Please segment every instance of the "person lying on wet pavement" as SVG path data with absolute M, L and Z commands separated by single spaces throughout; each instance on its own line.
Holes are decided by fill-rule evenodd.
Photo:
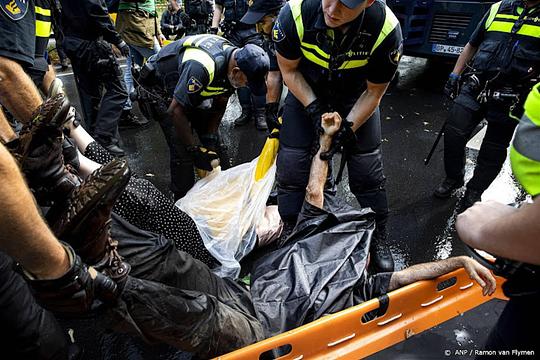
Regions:
M 139 83 L 147 90 L 143 92 L 152 101 L 158 93 L 165 98 L 157 101 L 166 102 L 167 114 L 158 112 L 158 121 L 164 133 L 170 153 L 171 187 L 176 200 L 184 196 L 194 183 L 194 168 L 203 171 L 211 171 L 220 162 L 216 161 L 221 158 L 221 165 L 224 169 L 228 167 L 225 151 L 218 133 L 218 128 L 226 108 L 229 97 L 236 88 L 248 85 L 255 94 L 264 95 L 266 91 L 265 79 L 269 66 L 269 58 L 262 48 L 251 43 L 239 49 L 227 40 L 216 35 L 197 35 L 183 38 L 166 46 L 155 56 L 148 59 L 140 74 Z M 193 136 L 193 129 L 197 132 L 198 140 Z
M 163 237 L 137 228 L 115 214 L 111 214 L 112 207 L 129 181 L 130 173 L 126 161 L 114 160 L 94 171 L 81 185 L 68 182 L 68 186 L 54 187 L 57 191 L 46 215 L 47 222 L 55 235 L 70 245 L 83 261 L 115 282 L 119 291 L 107 299 L 110 305 L 97 315 L 97 322 L 104 327 L 139 336 L 149 342 L 166 343 L 206 358 L 230 351 L 262 339 L 262 329 L 254 316 L 248 291 L 230 279 L 222 279 L 214 275 L 208 267 L 188 254 L 177 250 L 172 241 Z M 41 105 L 27 128 L 23 129 L 17 142 L 9 144 L 35 194 L 46 190 L 46 184 L 65 184 L 60 175 L 71 180 L 61 154 L 61 135 L 69 105 L 62 101 L 62 94 Z M 28 278 L 42 304 L 59 315 L 80 315 L 89 309 L 70 302 L 78 288 L 73 286 L 65 288 L 57 295 L 51 295 L 68 285 L 63 282 L 36 282 Z
M 334 313 L 420 280 L 431 279 L 464 266 L 470 277 L 482 286 L 484 295 L 491 295 L 495 290 L 495 279 L 487 269 L 472 259 L 464 256 L 450 258 L 434 262 L 415 265 L 400 271 L 371 274 L 367 271 L 370 255 L 370 244 L 376 225 L 374 212 L 369 209 L 354 209 L 331 193 L 325 192 L 330 158 L 323 155 L 330 150 L 333 138 L 340 128 L 341 118 L 338 113 L 327 113 L 322 116 L 322 134 L 319 140 L 319 148 L 312 161 L 304 203 L 297 223 L 290 236 L 280 248 L 264 255 L 255 262 L 251 270 L 251 294 L 258 318 L 262 323 L 266 336 L 272 336 L 310 322 L 330 313 Z
M 116 298 L 109 298 L 110 304 L 98 318 L 98 322 L 104 327 L 139 336 L 150 342 L 163 342 L 204 357 L 213 356 L 233 350 L 262 339 L 264 335 L 262 323 L 255 317 L 257 301 L 253 302 L 248 290 L 229 279 L 222 279 L 212 274 L 209 268 L 185 253 L 176 250 L 172 242 L 162 236 L 138 229 L 115 214 L 111 215 L 111 208 L 129 180 L 129 171 L 125 161 L 115 160 L 96 171 L 81 185 L 72 190 L 65 204 L 53 206 L 46 215 L 53 232 L 72 247 L 82 260 L 113 280 L 121 291 Z M 467 258 L 458 258 L 424 265 L 390 275 L 383 275 L 363 288 L 388 281 L 385 291 L 422 279 L 436 276 L 464 265 L 471 275 L 484 282 L 485 292 L 493 292 L 490 274 Z M 323 205 L 322 195 L 328 169 L 328 162 L 320 160 L 320 151 L 313 163 L 305 205 L 317 209 Z M 29 281 L 37 289 L 40 302 L 58 313 L 77 313 L 81 308 L 63 306 L 58 297 L 47 296 L 48 292 L 57 289 L 55 283 L 40 287 Z M 58 106 L 50 106 L 51 99 L 39 120 L 31 122 L 35 127 L 39 124 L 54 134 L 64 123 L 58 123 Z M 331 141 L 330 133 L 340 128 L 333 114 L 334 127 L 325 116 L 325 133 L 321 138 L 321 151 L 326 151 Z M 19 155 L 24 160 L 34 153 L 34 138 L 21 141 L 29 146 L 21 148 L 27 152 Z M 62 295 L 69 299 L 70 293 L 68 288 Z M 41 139 L 37 144 L 48 143 Z M 44 296 L 39 296 L 39 291 L 44 292 Z M 34 135 L 37 130 L 27 132 Z

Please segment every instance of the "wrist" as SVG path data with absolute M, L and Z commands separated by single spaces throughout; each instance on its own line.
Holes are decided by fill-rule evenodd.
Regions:
M 453 72 L 452 71 L 449 75 L 449 78 L 455 80 L 459 80 L 460 78 L 460 74 Z

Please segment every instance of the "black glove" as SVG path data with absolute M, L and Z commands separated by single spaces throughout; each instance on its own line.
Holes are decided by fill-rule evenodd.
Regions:
M 41 304 L 48 309 L 54 312 L 69 315 L 76 315 L 86 313 L 103 307 L 105 303 L 114 303 L 121 293 L 120 289 L 114 281 L 108 277 L 94 270 L 91 271 L 97 275 L 93 279 L 88 266 L 83 263 L 80 258 L 68 244 L 62 243 L 69 257 L 71 266 L 67 273 L 60 278 L 52 280 L 37 280 L 23 270 L 23 275 L 34 289 L 36 297 Z
M 342 121 L 340 129 L 334 137 L 330 148 L 327 152 L 321 153 L 320 158 L 323 160 L 330 160 L 335 153 L 344 149 L 350 149 L 354 148 L 357 139 L 355 133 L 352 128 L 353 123 L 349 121 L 346 120 Z
M 319 138 L 323 131 L 321 123 L 322 119 L 323 110 L 321 105 L 318 99 L 316 99 L 305 108 L 305 109 L 309 116 L 314 128 L 314 135 L 311 152 L 312 155 L 315 155 L 318 151 L 320 145 L 319 142 Z
M 453 99 L 458 96 L 459 90 L 459 85 L 460 75 L 454 73 L 450 73 L 449 77 L 445 85 L 444 90 L 445 95 L 452 99 Z
M 216 160 L 219 165 L 219 157 L 217 153 L 213 151 L 211 151 L 204 147 L 200 146 L 191 146 L 186 149 L 191 154 L 195 167 L 202 170 L 211 171 L 213 170 L 212 162 Z
M 123 56 L 128 57 L 130 54 L 129 46 L 123 41 L 121 41 L 117 46 L 117 47 L 120 51 Z
M 281 128 L 281 124 L 279 123 L 278 116 L 279 105 L 278 101 L 273 103 L 267 103 L 265 106 L 266 121 L 267 123 L 269 132 L 272 133 L 273 128 L 274 129 L 279 129 Z
M 208 33 L 210 34 L 217 35 L 218 31 L 218 27 L 210 27 Z

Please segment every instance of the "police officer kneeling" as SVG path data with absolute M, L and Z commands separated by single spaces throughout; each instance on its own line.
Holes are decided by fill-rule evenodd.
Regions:
M 344 149 L 343 155 L 347 161 L 350 188 L 362 207 L 371 207 L 376 213 L 377 233 L 374 239 L 373 263 L 378 270 L 393 271 L 393 260 L 390 252 L 385 245 L 388 208 L 382 163 L 380 118 L 378 106 L 397 68 L 402 49 L 402 35 L 398 20 L 388 7 L 380 0 L 321 0 L 290 0 L 281 11 L 272 33 L 276 48 L 279 66 L 289 91 L 285 101 L 280 139 L 280 147 L 277 162 L 278 198 L 279 212 L 284 220 L 294 221 L 300 210 L 311 164 L 310 151 L 312 144 L 318 137 L 321 114 L 330 111 L 337 111 L 344 120 L 340 132 L 335 138 L 328 157 L 338 149 Z
M 482 20 L 458 59 L 445 88 L 447 95 L 455 98 L 445 129 L 444 160 L 446 177 L 433 194 L 440 198 L 448 198 L 454 190 L 462 186 L 464 182 L 465 146 L 473 131 L 482 119 L 486 118 L 488 122 L 487 131 L 480 149 L 474 174 L 460 203 L 458 212 L 461 212 L 479 200 L 481 196 L 498 174 L 507 156 L 507 149 L 523 109 L 523 102 L 540 75 L 540 25 L 538 21 L 540 14 L 540 0 L 503 0 L 492 5 Z M 464 84 L 458 92 L 459 79 Z M 466 68 L 470 60 L 471 66 Z
M 141 84 L 152 93 L 164 92 L 168 104 L 167 116 L 160 116 L 159 120 L 169 146 L 171 170 L 171 187 L 176 199 L 182 198 L 194 183 L 193 165 L 196 169 L 211 171 L 217 164 L 220 141 L 218 134 L 218 127 L 225 110 L 229 97 L 236 88 L 248 86 L 254 94 L 264 95 L 266 91 L 265 79 L 269 66 L 268 56 L 263 49 L 255 45 L 249 44 L 242 48 L 235 47 L 228 40 L 216 35 L 197 35 L 183 38 L 166 46 L 156 55 L 150 58 L 141 71 L 140 80 Z M 196 141 L 192 129 L 196 131 L 200 142 Z

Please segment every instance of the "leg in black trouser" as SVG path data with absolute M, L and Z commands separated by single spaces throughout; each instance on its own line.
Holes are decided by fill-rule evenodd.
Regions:
M 466 144 L 474 130 L 484 117 L 484 112 L 480 110 L 474 111 L 460 104 L 454 103 L 445 127 L 444 142 L 444 161 L 446 176 L 451 179 L 461 181 L 463 181 L 465 160 L 465 150 Z
M 487 116 L 488 124 L 485 136 L 482 143 L 477 159 L 477 164 L 472 179 L 467 183 L 467 188 L 476 190 L 482 192 L 487 189 L 497 176 L 507 156 L 507 149 L 512 138 L 516 126 L 519 123 L 507 116 L 506 113 L 500 114 L 493 114 L 488 111 Z
M 540 312 L 537 307 L 540 300 L 539 295 L 530 295 L 528 296 L 512 297 L 506 305 L 495 326 L 490 333 L 484 348 L 486 350 L 504 350 L 533 351 L 537 355 L 540 350 L 537 328 L 540 321 Z M 496 355 L 494 356 L 478 356 L 479 359 L 500 358 Z M 499 356 L 501 358 L 508 358 L 508 356 Z
M 21 276 L 13 270 L 14 263 L 9 257 L 0 251 L 0 324 L 0 344 L 4 353 L 13 356 L 18 359 L 68 359 L 68 351 L 69 345 L 66 332 L 61 328 L 52 314 L 37 304 L 28 286 Z
M 254 315 L 255 313 L 248 291 L 230 279 L 222 279 L 213 274 L 207 266 L 183 252 L 177 251 L 172 242 L 158 235 L 143 231 L 132 226 L 117 216 L 113 215 L 112 237 L 119 242 L 118 252 L 131 264 L 132 269 L 118 305 L 110 311 L 105 325 L 117 330 L 137 335 L 150 342 L 163 342 L 206 358 L 229 352 L 262 339 L 263 335 L 262 327 Z

